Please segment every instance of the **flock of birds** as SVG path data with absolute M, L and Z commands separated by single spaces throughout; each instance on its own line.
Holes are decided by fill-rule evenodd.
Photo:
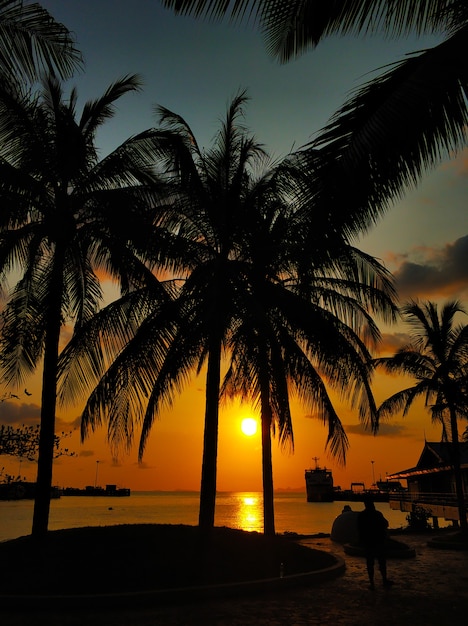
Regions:
M 4 395 L 0 400 L 2 403 L 4 400 L 11 399 L 21 399 L 19 398 L 21 397 L 16 394 L 9 392 L 10 393 Z M 30 396 L 34 395 L 25 388 L 24 391 L 24 393 L 26 396 Z

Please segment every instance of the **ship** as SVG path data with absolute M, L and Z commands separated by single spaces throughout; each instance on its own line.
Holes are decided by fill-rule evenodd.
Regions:
M 307 502 L 334 502 L 334 488 L 332 471 L 326 468 L 322 468 L 318 466 L 318 458 L 315 456 L 315 468 L 305 469 L 305 475 Z

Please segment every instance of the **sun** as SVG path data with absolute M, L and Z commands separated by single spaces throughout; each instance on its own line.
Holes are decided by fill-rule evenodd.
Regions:
M 256 434 L 257 430 L 257 421 L 253 418 L 244 418 L 241 423 L 241 429 L 244 435 L 248 436 L 252 436 Z

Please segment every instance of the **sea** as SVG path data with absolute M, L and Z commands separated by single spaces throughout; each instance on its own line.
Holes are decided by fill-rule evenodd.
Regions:
M 52 500 L 49 519 L 49 530 L 80 527 L 146 523 L 198 525 L 199 494 L 195 492 L 179 492 L 133 492 L 128 497 L 84 496 L 64 496 Z M 274 502 L 276 533 L 307 534 L 330 533 L 333 522 L 347 503 L 354 510 L 363 510 L 363 503 L 357 502 L 307 503 L 305 493 L 295 492 L 275 493 Z M 250 531 L 263 532 L 263 501 L 261 492 L 221 492 L 216 495 L 215 525 Z M 34 507 L 32 499 L 31 500 L 0 501 L 0 542 L 30 534 Z M 406 513 L 391 509 L 388 503 L 376 503 L 376 508 L 380 510 L 388 520 L 390 529 L 407 527 Z

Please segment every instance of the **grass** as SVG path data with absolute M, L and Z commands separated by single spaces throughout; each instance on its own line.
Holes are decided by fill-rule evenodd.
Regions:
M 40 594 L 47 593 L 64 594 L 115 593 L 234 582 L 279 577 L 281 563 L 287 575 L 318 570 L 333 565 L 336 559 L 330 554 L 303 546 L 283 536 L 267 538 L 260 534 L 225 528 L 215 528 L 209 544 L 201 538 L 198 526 L 139 524 L 95 527 L 50 531 L 42 542 L 36 542 L 30 535 L 0 544 L 0 586 L 2 594 Z

